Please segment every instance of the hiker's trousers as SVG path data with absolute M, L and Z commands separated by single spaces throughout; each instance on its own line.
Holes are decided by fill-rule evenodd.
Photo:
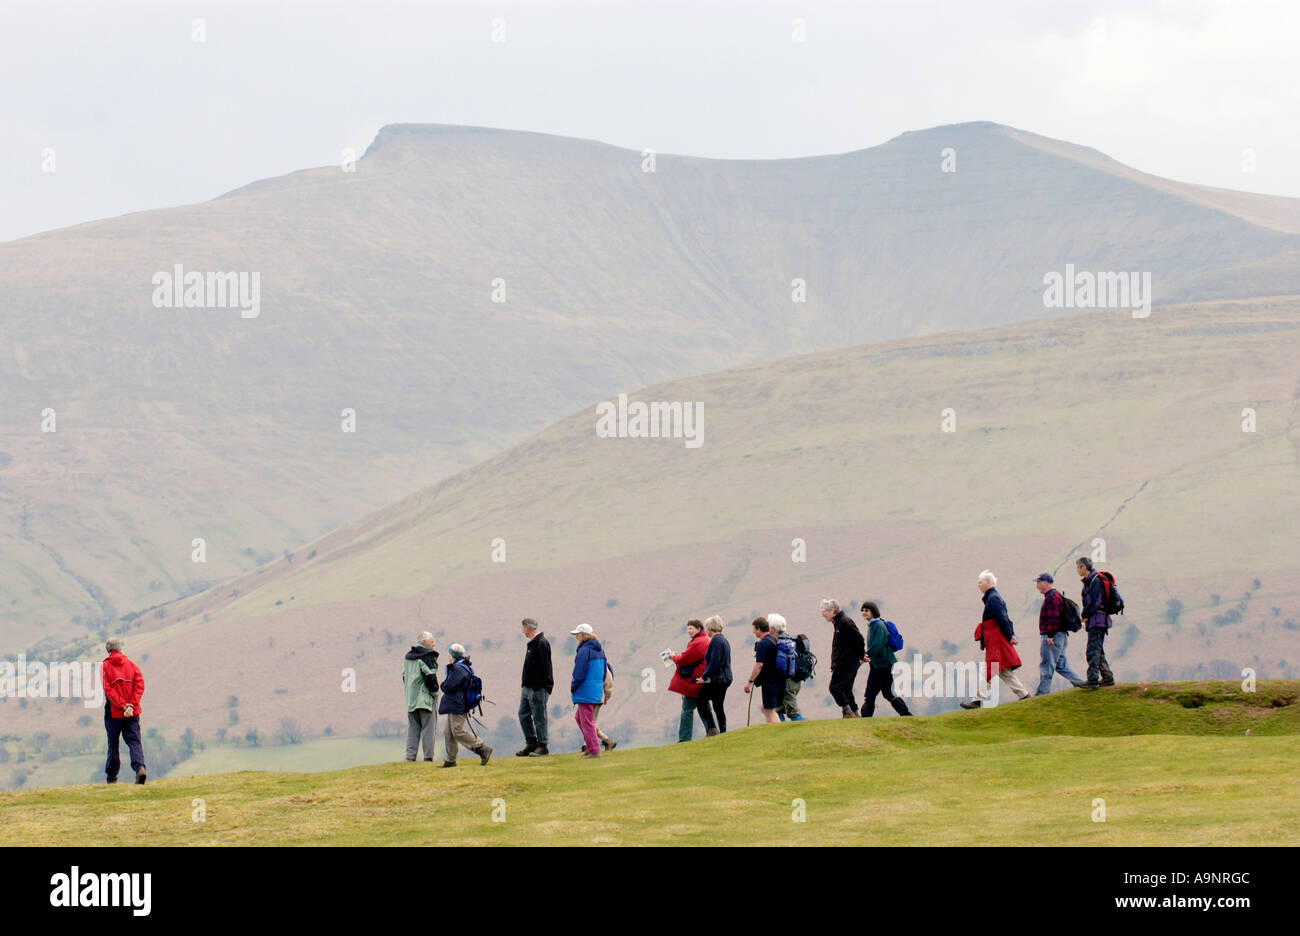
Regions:
M 444 738 L 446 749 L 446 762 L 456 762 L 461 743 L 471 750 L 476 752 L 483 746 L 483 741 L 475 736 L 469 729 L 468 716 L 464 714 L 447 714 Z

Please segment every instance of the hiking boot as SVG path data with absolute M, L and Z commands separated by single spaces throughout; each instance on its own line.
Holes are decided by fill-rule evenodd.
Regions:
M 601 756 L 599 752 L 594 753 L 584 750 L 581 756 L 584 759 L 593 758 L 597 758 Z
M 711 737 L 719 734 L 720 732 L 715 728 L 713 729 L 706 729 L 706 737 Z
M 546 744 L 536 745 L 529 753 L 528 756 L 533 757 L 546 756 L 550 753 Z
M 805 719 L 800 715 L 798 716 L 791 716 L 789 721 L 797 722 L 801 722 Z
M 1088 690 L 1093 690 L 1098 689 L 1100 684 L 1092 682 L 1086 682 L 1078 685 L 1077 688 Z
M 480 757 L 481 761 L 481 765 L 486 765 L 489 761 L 491 757 L 493 749 L 485 744 L 482 744 L 476 752 Z
M 456 761 L 445 761 L 440 765 L 440 768 L 453 768 L 457 766 Z
M 1115 680 L 1113 676 L 1107 679 L 1102 679 L 1098 684 L 1099 687 L 1106 687 L 1115 685 Z
M 601 742 L 603 747 L 607 751 L 612 751 L 616 747 L 617 743 L 614 739 L 606 739 Z
M 147 775 L 145 767 L 143 766 L 136 771 L 136 776 L 135 783 L 138 785 L 143 785 L 146 783 Z
M 856 717 L 856 713 L 848 706 L 846 705 L 842 707 L 842 718 L 851 718 Z
M 965 701 L 960 703 L 960 707 L 964 709 L 977 709 L 982 706 L 982 702 L 978 698 L 973 700 Z
M 537 747 L 536 739 L 526 739 L 525 747 L 518 751 L 517 751 L 515 756 L 522 757 L 529 756 Z

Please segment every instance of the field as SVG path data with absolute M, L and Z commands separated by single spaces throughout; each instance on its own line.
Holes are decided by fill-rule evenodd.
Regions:
M 570 754 L 523 760 L 503 751 L 485 768 L 468 756 L 452 771 L 424 763 L 393 763 L 318 774 L 251 772 L 163 780 L 143 786 L 83 786 L 0 794 L 0 815 L 12 841 L 45 844 L 835 844 L 1201 845 L 1294 844 L 1300 835 L 1300 681 L 1265 681 L 1252 694 L 1229 682 L 1135 684 L 1089 693 L 1069 691 L 986 710 L 913 719 L 835 720 L 747 728 L 684 745 L 616 751 L 595 763 Z

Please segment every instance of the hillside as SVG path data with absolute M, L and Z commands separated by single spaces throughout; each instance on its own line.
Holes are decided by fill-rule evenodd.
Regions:
M 244 773 L 165 780 L 142 787 L 71 787 L 0 795 L 0 814 L 8 831 L 20 841 L 75 845 L 210 844 L 268 845 L 599 844 L 782 844 L 1233 845 L 1294 844 L 1300 837 L 1300 790 L 1294 768 L 1300 753 L 1300 682 L 1262 682 L 1254 695 L 1231 683 L 1130 685 L 1091 693 L 1065 693 L 973 713 L 959 712 L 926 719 L 812 722 L 741 729 L 696 743 L 613 753 L 594 763 L 572 754 L 524 760 L 507 756 L 482 768 L 468 760 L 450 772 L 424 763 L 372 766 L 325 774 Z M 1099 799 L 1105 802 L 1105 822 L 1096 821 Z
M 1157 303 L 1300 293 L 1300 201 L 1206 191 L 1140 174 L 1085 149 L 986 122 L 921 130 L 854 153 L 795 160 L 735 161 L 657 154 L 654 173 L 642 172 L 642 154 L 589 141 L 478 128 L 420 125 L 385 126 L 352 173 L 330 166 L 258 182 L 206 203 L 128 215 L 0 244 L 4 337 L 0 349 L 0 641 L 7 652 L 97 631 L 113 621 L 259 567 L 342 524 L 497 453 L 589 402 L 673 379 L 803 352 L 1043 318 L 1043 273 L 1064 268 L 1150 271 Z M 236 309 L 155 309 L 153 275 L 179 264 L 188 270 L 260 273 L 260 315 L 245 320 Z M 195 537 L 207 540 L 207 563 L 190 561 Z M 343 409 L 356 410 L 357 433 L 341 432 Z M 807 302 L 792 303 L 791 282 L 806 280 Z M 58 433 L 40 432 L 45 409 L 56 412 Z M 956 150 L 956 172 L 940 171 L 944 148 Z M 497 279 L 504 281 L 505 303 L 491 301 Z
M 1067 594 L 1078 595 L 1069 560 L 1101 539 L 1128 605 L 1109 642 L 1109 656 L 1122 679 L 1237 678 L 1246 667 L 1265 677 L 1295 677 L 1300 581 L 1294 532 L 1300 519 L 1297 298 L 1181 306 L 1146 319 L 1092 315 L 847 349 L 698 377 L 648 389 L 635 398 L 704 402 L 704 444 L 692 450 L 676 439 L 598 439 L 592 406 L 495 458 L 339 529 L 294 555 L 134 622 L 125 631 L 130 651 L 148 675 L 149 724 L 175 736 L 190 726 L 202 740 L 256 728 L 267 738 L 289 716 L 309 735 L 358 736 L 401 714 L 400 656 L 422 628 L 467 645 L 490 690 L 489 733 L 507 746 L 515 739 L 521 617 L 536 616 L 555 641 L 558 681 L 556 731 L 566 746 L 575 728 L 560 704 L 574 644 L 566 632 L 580 620 L 592 623 L 628 690 L 652 671 L 656 691 L 629 691 L 601 716 L 623 741 L 657 744 L 674 736 L 679 697 L 668 693 L 658 651 L 681 646 L 684 620 L 717 612 L 726 619 L 738 666 L 750 653 L 749 619 L 779 610 L 826 661 L 830 637 L 816 602 L 829 594 L 849 606 L 872 597 L 904 632 L 904 660 L 967 660 L 978 655 L 970 636 L 981 609 L 974 579 L 986 567 L 999 575 L 1030 671 L 1037 666 L 1035 574 L 1055 570 Z M 0 731 L 76 733 L 68 707 L 35 699 L 22 713 L 0 706 Z M 813 715 L 828 712 L 825 664 L 802 701 Z M 356 692 L 340 692 L 343 670 L 356 670 Z M 1243 408 L 1256 410 L 1256 432 L 1241 431 Z M 940 431 L 945 408 L 956 413 L 956 432 Z M 795 538 L 806 542 L 806 562 L 792 562 Z M 926 700 L 923 711 L 955 706 L 956 699 Z M 505 562 L 493 562 L 493 540 L 505 540 Z M 1084 649 L 1076 638 L 1069 654 L 1077 669 Z M 729 705 L 742 718 L 744 699 L 736 690 Z

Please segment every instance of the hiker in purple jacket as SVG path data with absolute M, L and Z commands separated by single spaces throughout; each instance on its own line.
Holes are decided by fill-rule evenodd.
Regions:
M 1090 558 L 1081 556 L 1076 562 L 1076 569 L 1082 582 L 1081 617 L 1087 633 L 1086 657 L 1087 665 L 1087 681 L 1079 688 L 1094 689 L 1103 686 L 1113 686 L 1115 681 L 1104 652 L 1104 641 L 1112 622 L 1105 610 L 1105 587 Z

